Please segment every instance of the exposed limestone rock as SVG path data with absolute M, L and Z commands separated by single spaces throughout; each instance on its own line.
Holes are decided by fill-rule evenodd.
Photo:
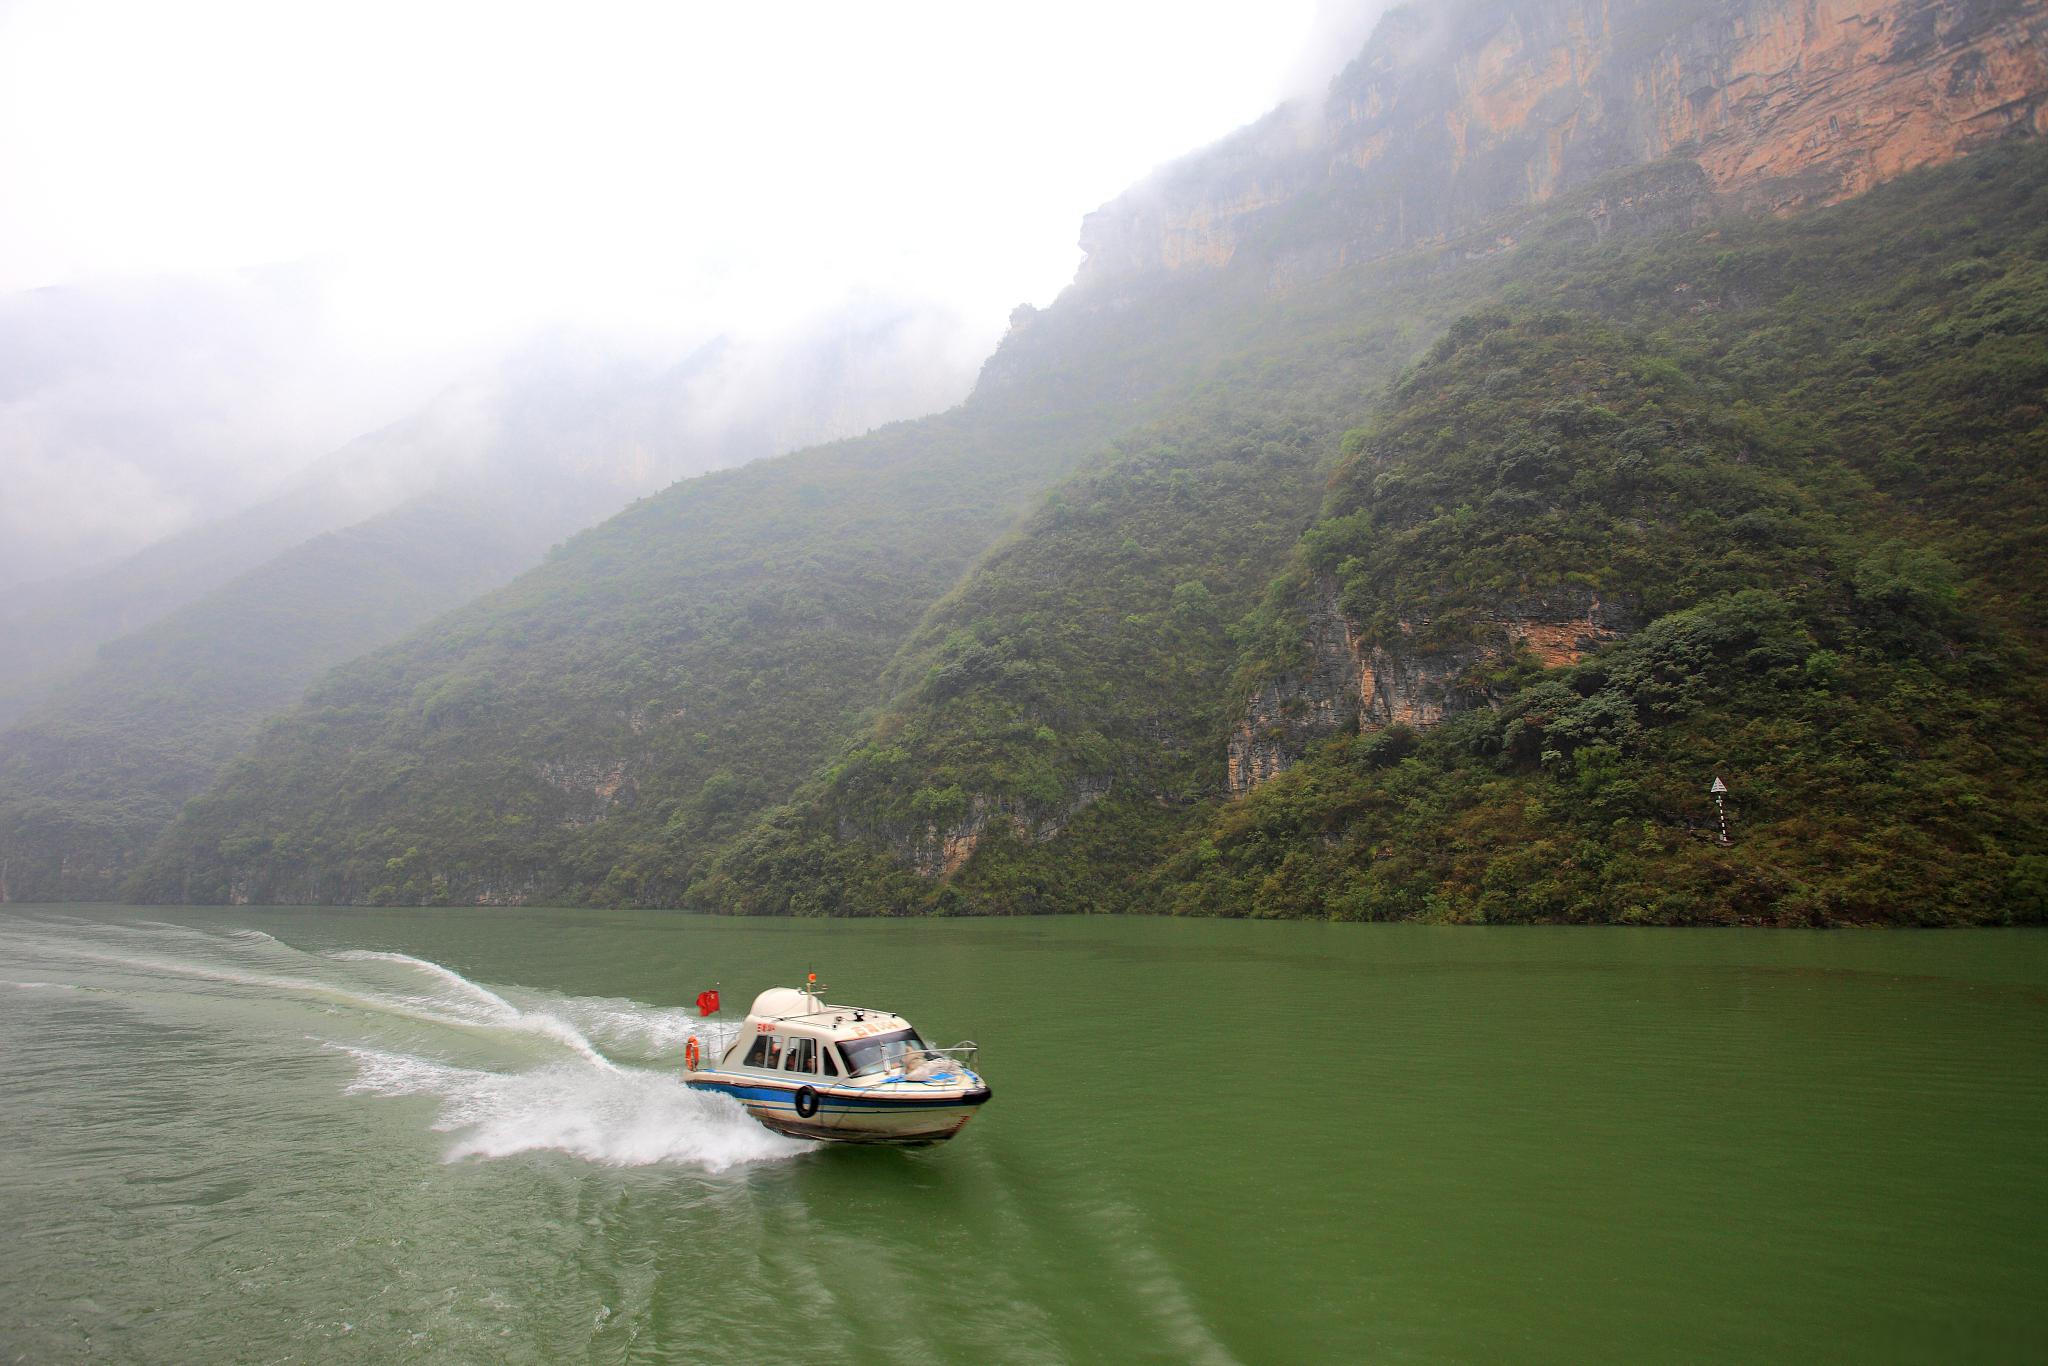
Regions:
M 561 824 L 573 827 L 587 826 L 603 820 L 614 808 L 633 805 L 638 799 L 638 783 L 628 774 L 625 760 L 603 761 L 590 760 L 579 762 L 543 762 L 538 767 L 538 775 L 543 782 L 564 796 L 558 818 Z
M 1596 231 L 1641 221 L 1654 228 L 1696 217 L 1711 205 L 1780 211 L 1839 201 L 1915 168 L 1937 164 L 2004 137 L 2048 133 L 2048 2 L 2024 0 L 1732 0 L 1675 13 L 1667 0 L 1524 0 L 1514 5 L 1404 6 L 1384 20 L 1364 54 L 1334 82 L 1321 108 L 1283 108 L 1216 147 L 1168 168 L 1083 221 L 1084 284 L 1153 272 L 1216 268 L 1240 259 L 1251 245 L 1278 287 L 1420 243 L 1457 241 L 1497 216 L 1627 167 L 1670 159 L 1681 168 L 1649 196 L 1623 195 L 1594 214 Z M 1468 243 L 1468 256 L 1511 245 L 1494 232 Z
M 1481 669 L 1525 648 L 1546 667 L 1565 666 L 1634 629 L 1632 614 L 1589 593 L 1560 594 L 1503 606 L 1499 614 L 1476 624 L 1468 644 L 1411 649 L 1382 644 L 1364 648 L 1339 605 L 1334 581 L 1318 578 L 1300 602 L 1307 656 L 1302 669 L 1271 680 L 1253 694 L 1227 743 L 1226 790 L 1235 795 L 1247 792 L 1296 763 L 1314 744 L 1346 731 L 1371 731 L 1399 725 L 1423 730 L 1460 711 L 1495 701 L 1475 677 Z M 1401 624 L 1406 638 L 1419 638 L 1429 623 L 1418 620 Z
M 539 894 L 539 883 L 530 874 L 515 881 L 509 878 L 502 881 L 486 881 L 465 893 L 465 899 L 477 906 L 518 906 L 527 904 Z
M 1621 637 L 1634 627 L 1632 619 L 1590 594 L 1584 615 L 1568 620 L 1541 619 L 1526 615 L 1500 618 L 1499 624 L 1510 639 L 1528 650 L 1548 669 L 1576 663 L 1587 654 Z
M 1364 706 L 1363 678 L 1356 636 L 1338 604 L 1335 583 L 1319 578 L 1301 602 L 1307 658 L 1301 670 L 1270 680 L 1251 697 L 1227 744 L 1227 790 L 1242 793 L 1282 771 L 1316 742 L 1357 726 Z
M 1108 793 L 1114 780 L 1107 776 L 1078 779 L 1072 786 L 1067 801 L 1053 813 L 1035 816 L 1012 800 L 974 795 L 967 815 L 950 825 L 929 824 L 908 838 L 892 842 L 899 857 L 923 877 L 949 878 L 965 864 L 991 828 L 1005 827 L 1016 839 L 1029 844 L 1043 844 L 1061 833 L 1075 816 Z

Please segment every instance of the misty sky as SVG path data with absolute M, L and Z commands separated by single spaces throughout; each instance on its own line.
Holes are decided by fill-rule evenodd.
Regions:
M 537 322 L 562 320 L 632 338 L 791 327 L 855 294 L 907 300 L 957 316 L 965 347 L 989 346 L 1016 302 L 1046 303 L 1073 274 L 1079 218 L 1157 165 L 1253 119 L 1285 95 L 1317 86 L 1363 41 L 1366 4 L 1328 0 L 983 6 L 954 3 L 575 4 L 96 0 L 0 1 L 0 294 L 72 285 L 90 304 L 64 325 L 85 369 L 62 375 L 63 405 L 0 382 L 0 475 L 57 503 L 75 482 L 109 481 L 121 497 L 84 500 L 55 514 L 104 518 L 100 549 L 147 534 L 152 495 L 202 508 L 225 485 L 271 477 L 383 419 Z M 166 441 L 160 458 L 79 437 L 101 429 L 96 394 L 111 386 L 126 430 L 149 424 L 150 401 L 212 414 L 204 439 Z M 50 306 L 15 302 L 0 348 L 33 349 Z M 211 341 L 196 349 L 181 340 L 180 290 Z M 99 543 L 87 538 L 48 565 L 67 569 Z M 138 405 L 121 386 L 133 378 L 154 396 Z M 126 330 L 95 349 L 92 327 Z M 29 534 L 19 495 L 12 533 Z

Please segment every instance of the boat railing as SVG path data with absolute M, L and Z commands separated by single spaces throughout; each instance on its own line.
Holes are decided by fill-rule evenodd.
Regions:
M 926 1046 L 923 1051 L 927 1058 L 935 1060 L 941 1059 L 952 1062 L 971 1071 L 976 1069 L 978 1058 L 978 1044 L 972 1041 L 964 1041 L 948 1047 Z
M 701 1018 L 691 1022 L 691 1037 L 699 1042 L 699 1067 L 704 1068 L 713 1067 L 723 1058 L 743 1029 L 744 1021 Z

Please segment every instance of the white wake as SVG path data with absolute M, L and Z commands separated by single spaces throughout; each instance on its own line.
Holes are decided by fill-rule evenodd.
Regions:
M 567 1062 L 513 1074 L 468 1069 L 406 1055 L 359 1048 L 342 1049 L 355 1059 L 359 1073 L 349 1092 L 377 1096 L 431 1096 L 440 1102 L 432 1127 L 455 1136 L 446 1159 L 494 1159 L 548 1150 L 611 1166 L 687 1164 L 715 1171 L 794 1155 L 810 1145 L 773 1135 L 727 1098 L 690 1091 L 675 1075 L 636 1068 L 602 1072 Z
M 723 1035 L 686 1009 L 480 982 L 429 959 L 377 948 L 307 953 L 257 930 L 209 931 L 162 923 L 103 925 L 68 919 L 0 926 L 14 959 L 38 964 L 35 975 L 0 983 L 18 990 L 87 990 L 134 1002 L 153 1001 L 240 1028 L 301 1037 L 353 1059 L 355 1072 L 344 1093 L 372 1097 L 428 1096 L 438 1101 L 430 1127 L 453 1137 L 445 1155 L 451 1161 L 551 1151 L 606 1165 L 682 1164 L 712 1170 L 790 1157 L 813 1146 L 772 1134 L 725 1096 L 690 1091 L 681 1081 L 684 1050 L 693 1034 L 710 1043 Z

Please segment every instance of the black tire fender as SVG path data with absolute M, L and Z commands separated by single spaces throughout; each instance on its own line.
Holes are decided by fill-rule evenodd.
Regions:
M 805 1084 L 796 1091 L 794 1101 L 796 1114 L 801 1118 L 808 1120 L 817 1114 L 820 1104 L 818 1093 L 811 1087 Z

